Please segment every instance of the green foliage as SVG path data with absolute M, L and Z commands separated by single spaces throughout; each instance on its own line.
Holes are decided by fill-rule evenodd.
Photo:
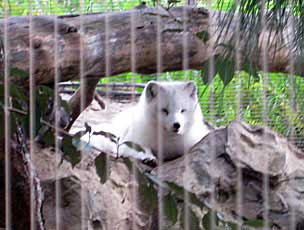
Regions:
M 103 184 L 107 181 L 109 168 L 110 168 L 109 165 L 110 161 L 107 158 L 106 154 L 100 153 L 95 159 L 95 164 L 97 175 L 99 176 L 100 180 L 101 183 Z
M 252 66 L 248 65 L 246 67 L 247 72 L 240 72 L 234 75 L 233 66 L 234 63 L 228 61 L 225 65 L 223 59 L 219 58 L 215 61 L 217 64 L 214 69 L 218 69 L 212 77 L 208 76 L 210 63 L 206 62 L 205 68 L 201 71 L 179 71 L 150 76 L 148 75 L 142 76 L 138 74 L 129 73 L 110 78 L 102 79 L 101 82 L 115 82 L 119 81 L 124 82 L 128 82 L 133 81 L 138 83 L 142 83 L 151 80 L 193 80 L 198 84 L 200 98 L 200 102 L 205 118 L 217 126 L 226 125 L 233 120 L 239 118 L 251 124 L 265 124 L 273 129 L 286 136 L 295 137 L 298 146 L 304 148 L 304 102 L 302 98 L 304 94 L 304 79 L 295 75 L 293 79 L 287 75 L 280 73 L 264 74 L 266 81 L 263 81 L 263 77 L 260 73 L 255 71 Z M 266 117 L 262 116 L 266 113 Z M 264 102 L 264 96 L 266 101 Z
M 206 212 L 208 213 L 204 215 L 203 220 L 203 226 L 205 230 L 213 229 L 211 228 L 216 226 L 217 219 L 216 221 L 217 218 L 214 212 L 210 211 L 208 212 Z M 213 221 L 212 219 L 213 217 Z
M 176 199 L 173 194 L 172 195 L 170 191 L 163 199 L 164 211 L 165 216 L 174 224 L 177 222 L 178 212 L 177 204 Z
M 208 60 L 203 64 L 204 68 L 201 71 L 201 76 L 205 84 L 210 84 L 214 79 L 216 75 L 217 74 L 218 74 L 224 84 L 224 86 L 228 85 L 233 78 L 234 76 L 235 67 L 235 63 L 233 59 L 228 58 L 224 58 L 220 56 L 216 56 L 211 59 L 212 60 Z
M 27 135 L 29 131 L 29 106 L 27 102 L 28 100 L 27 92 L 22 88 L 17 85 L 13 84 L 9 84 L 7 89 L 4 82 L 4 76 L 0 74 L 0 98 L 1 120 L 1 125 L 0 136 L 4 136 L 4 121 L 5 115 L 9 122 L 10 133 L 13 134 L 16 130 L 17 124 L 21 126 L 26 132 Z M 12 69 L 8 72 L 15 76 L 25 74 L 25 73 L 16 69 Z M 7 100 L 5 100 L 5 93 L 9 94 Z
M 151 180 L 151 177 L 147 176 L 149 174 L 143 173 L 137 168 L 137 167 L 135 163 L 134 162 L 132 166 L 136 170 L 132 170 L 136 173 L 133 174 L 136 175 L 136 180 L 139 184 L 138 188 L 139 200 L 141 204 L 141 206 L 151 214 L 156 211 L 158 202 L 158 194 L 155 185 L 155 181 Z
M 191 208 L 188 207 L 186 207 L 181 210 L 180 221 L 182 229 L 201 229 L 200 226 L 200 222 L 201 222 L 199 217 L 195 214 Z M 188 214 L 187 216 L 188 220 L 186 224 L 185 219 L 186 215 L 185 214 L 186 208 L 188 208 Z M 187 223 L 188 226 L 186 226 Z
M 264 221 L 259 219 L 260 220 L 248 220 L 244 221 L 244 225 L 256 228 L 260 228 L 264 226 L 265 226 L 265 222 Z
M 59 1 L 55 0 L 41 1 L 19 0 L 5 0 L 0 2 L 0 18 L 6 15 L 16 16 L 39 15 L 60 15 L 71 14 L 90 13 L 94 13 L 98 12 L 100 13 L 121 10 L 129 10 L 140 4 L 142 2 L 139 0 L 111 0 L 107 1 L 99 0 L 85 0 L 81 1 L 77 0 L 65 1 L 66 0 Z M 144 2 L 146 2 L 148 6 L 155 6 L 157 2 L 153 0 L 149 0 Z M 163 0 L 158 3 L 166 7 L 169 5 L 168 1 Z M 178 1 L 172 5 L 180 4 L 184 4 Z M 171 2 L 169 6 L 172 6 Z
M 201 32 L 197 32 L 196 35 L 198 37 L 205 43 L 209 40 L 209 35 L 208 31 L 199 31 Z
M 202 106 L 205 117 L 219 126 L 227 124 L 238 117 L 247 122 L 253 124 L 265 124 L 279 132 L 286 136 L 293 135 L 300 138 L 303 137 L 304 130 L 303 125 L 304 104 L 300 98 L 304 95 L 304 79 L 296 77 L 293 84 L 295 86 L 292 88 L 290 80 L 287 75 L 279 74 L 267 74 L 267 84 L 263 83 L 263 78 L 259 74 L 258 78 L 253 78 L 245 73 L 240 73 L 238 76 L 234 77 L 230 84 L 225 87 L 219 77 L 215 77 L 212 87 L 208 87 L 201 99 Z M 214 103 L 210 103 L 210 97 L 214 99 Z M 265 97 L 265 105 L 263 99 Z M 266 113 L 266 117 L 262 116 Z
M 133 149 L 138 152 L 142 152 L 145 153 L 145 151 L 143 147 L 133 142 L 129 141 L 126 141 L 120 144 L 121 145 L 126 145 L 130 148 Z
M 78 132 L 75 137 L 64 134 L 60 131 L 60 126 L 57 130 L 57 135 L 63 136 L 62 140 L 58 137 L 56 137 L 55 126 L 53 125 L 55 117 L 54 108 L 54 90 L 46 86 L 38 86 L 34 88 L 31 96 L 29 90 L 16 84 L 9 82 L 9 87 L 4 86 L 4 77 L 0 74 L 0 91 L 1 125 L 0 136 L 3 137 L 5 131 L 3 127 L 5 114 L 8 118 L 9 124 L 9 132 L 12 137 L 16 131 L 17 125 L 23 128 L 25 132 L 24 135 L 29 138 L 31 132 L 36 141 L 45 146 L 61 146 L 64 153 L 63 157 L 71 163 L 73 167 L 81 161 L 81 154 L 80 152 L 73 143 L 80 139 L 81 136 Z M 24 78 L 29 76 L 27 72 L 14 68 L 9 70 L 9 77 L 16 79 L 16 77 Z M 59 116 L 68 115 L 69 111 L 67 103 L 59 100 L 59 107 L 63 109 L 67 114 L 59 114 Z M 30 112 L 30 97 L 32 98 L 33 107 Z M 5 102 L 5 91 L 7 92 L 8 96 Z M 86 127 L 85 133 L 90 131 L 89 127 Z M 6 111 L 8 112 L 5 113 L 5 106 L 7 106 Z M 32 124 L 29 123 L 31 119 Z
M 107 138 L 114 143 L 118 143 L 117 137 L 111 133 L 107 132 L 100 130 L 102 131 L 95 131 L 91 134 L 94 135 L 101 135 Z
M 279 37 L 283 36 L 289 28 L 287 27 L 292 27 L 293 31 L 291 40 L 285 41 L 280 45 L 274 44 L 275 40 L 270 37 L 267 40 L 268 45 L 274 47 L 279 51 L 282 47 L 288 46 L 292 50 L 296 50 L 298 56 L 303 56 L 304 48 L 304 40 L 303 36 L 304 30 L 304 5 L 302 0 L 282 0 L 278 1 L 268 0 L 241 0 L 237 1 L 233 0 L 216 0 L 213 7 L 222 11 L 226 11 L 226 15 L 219 20 L 219 36 L 222 37 L 226 36 L 228 30 L 233 31 L 232 38 L 226 45 L 230 45 L 235 48 L 237 46 L 236 41 L 237 40 L 244 42 L 244 46 L 242 54 L 245 58 L 244 63 L 248 63 L 252 58 L 256 59 L 257 45 L 261 38 L 262 32 L 265 29 Z M 232 22 L 236 15 L 239 18 L 238 31 L 235 26 L 236 22 Z M 292 25 L 288 22 L 293 21 Z M 218 39 L 219 42 L 222 39 Z
M 74 144 L 73 143 L 73 137 L 69 136 L 67 136 L 63 138 L 62 143 L 62 148 L 64 155 L 63 157 L 69 162 L 71 163 L 72 167 L 73 167 L 78 164 L 81 160 L 81 151 L 78 151 Z

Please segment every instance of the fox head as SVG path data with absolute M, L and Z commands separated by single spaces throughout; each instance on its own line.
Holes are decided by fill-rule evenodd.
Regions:
M 155 127 L 159 127 L 165 132 L 170 135 L 181 135 L 188 131 L 194 121 L 196 114 L 196 110 L 200 109 L 198 104 L 197 89 L 195 83 L 191 81 L 185 82 L 162 82 L 150 81 L 146 86 L 142 96 L 144 98 L 145 110 L 145 115 L 148 121 L 151 121 Z

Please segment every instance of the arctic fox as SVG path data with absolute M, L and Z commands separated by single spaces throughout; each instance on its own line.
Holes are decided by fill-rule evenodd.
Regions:
M 120 139 L 117 144 L 113 142 L 101 135 L 86 135 L 81 139 L 86 142 L 90 142 L 90 146 L 121 156 L 128 157 L 130 156 L 142 160 L 155 160 L 156 157 L 161 161 L 166 161 L 177 158 L 187 152 L 190 148 L 204 137 L 209 131 L 209 127 L 203 122 L 203 118 L 197 95 L 197 89 L 195 83 L 191 81 L 185 82 L 163 82 L 149 81 L 143 91 L 138 103 L 133 107 L 121 113 L 112 121 L 110 126 L 103 125 L 92 127 L 94 131 L 105 131 L 113 134 Z M 136 148 L 132 148 L 132 143 L 138 144 L 144 152 L 137 151 Z
M 160 160 L 167 161 L 178 157 L 187 152 L 190 148 L 204 137 L 209 131 L 208 127 L 204 124 L 202 114 L 197 95 L 197 89 L 195 83 L 191 81 L 185 82 L 163 82 L 149 81 L 144 89 L 137 105 L 127 111 L 121 113 L 116 119 L 116 126 L 118 130 L 115 134 L 120 137 L 120 142 L 129 141 L 138 144 L 146 149 L 148 149 Z M 124 147 L 123 151 L 127 151 Z

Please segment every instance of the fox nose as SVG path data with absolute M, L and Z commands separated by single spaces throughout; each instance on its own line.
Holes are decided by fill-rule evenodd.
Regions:
M 177 122 L 176 121 L 173 125 L 174 130 L 178 131 L 180 127 L 180 124 Z

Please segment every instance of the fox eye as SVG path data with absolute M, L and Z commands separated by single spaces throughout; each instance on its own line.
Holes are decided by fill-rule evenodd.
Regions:
M 186 112 L 186 109 L 182 109 L 181 112 L 182 113 Z
M 166 108 L 162 108 L 162 112 L 166 115 L 170 114 L 169 113 L 169 112 Z

